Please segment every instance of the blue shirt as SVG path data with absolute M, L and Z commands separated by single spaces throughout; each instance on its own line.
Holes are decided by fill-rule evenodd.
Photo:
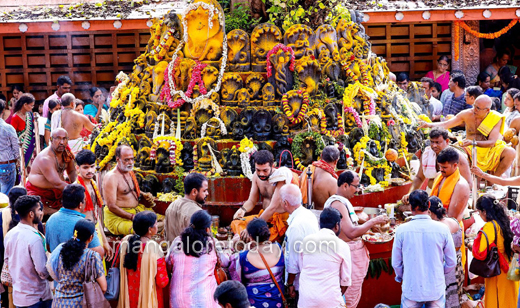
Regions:
M 89 115 L 93 117 L 95 117 L 97 113 L 98 109 L 94 104 L 87 104 L 84 108 L 84 112 L 83 110 L 84 115 Z M 104 103 L 103 108 L 103 109 L 108 110 L 108 108 Z
M 498 90 L 494 90 L 493 88 L 488 88 L 484 93 L 484 94 L 489 96 L 490 97 L 495 97 L 500 98 L 502 95 L 502 91 Z
M 445 117 L 450 114 L 455 115 L 466 109 L 469 109 L 473 107 L 465 102 L 465 93 L 464 93 L 460 96 L 455 98 L 455 94 L 448 96 L 445 102 L 442 115 Z
M 80 220 L 85 218 L 86 216 L 83 214 L 74 210 L 63 208 L 61 208 L 58 212 L 52 215 L 49 219 L 46 224 L 46 239 L 49 245 L 51 253 L 58 245 L 67 241 L 73 237 L 75 224 Z M 101 246 L 98 236 L 96 231 L 95 231 L 92 242 L 88 246 L 88 248 L 93 248 Z
M 456 252 L 453 240 L 448 227 L 440 222 L 434 221 L 427 215 L 416 215 L 410 222 L 403 224 L 397 228 L 392 251 L 392 265 L 396 274 L 396 282 L 402 282 L 402 290 L 404 297 L 410 300 L 420 302 L 437 300 L 446 293 L 445 274 L 455 269 L 456 265 Z

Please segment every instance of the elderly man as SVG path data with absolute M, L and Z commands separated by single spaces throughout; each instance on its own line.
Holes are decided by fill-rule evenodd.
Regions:
M 430 136 L 430 146 L 426 147 L 423 153 L 420 162 L 421 164 L 417 175 L 414 177 L 410 191 L 410 193 L 421 188 L 425 180 L 428 180 L 427 191 L 431 191 L 434 179 L 436 178 L 439 173 L 439 166 L 437 162 L 437 155 L 443 150 L 447 148 L 452 148 L 456 149 L 460 152 L 458 166 L 461 175 L 471 186 L 472 180 L 469 163 L 466 154 L 461 148 L 460 150 L 450 145 L 450 141 L 448 137 L 448 131 L 440 127 L 436 127 L 430 131 L 429 138 Z M 403 202 L 407 205 L 409 194 L 408 194 L 403 197 Z
M 88 118 L 88 117 L 74 110 L 75 108 L 75 96 L 69 93 L 62 96 L 61 102 L 63 109 L 53 113 L 51 124 L 51 131 L 53 131 L 57 128 L 62 127 L 68 132 L 69 136 L 68 144 L 74 155 L 81 151 L 88 142 L 80 135 L 82 130 L 85 129 L 91 132 L 95 126 Z
M 281 207 L 281 203 L 279 195 L 279 191 L 282 186 L 289 183 L 298 184 L 298 178 L 291 170 L 285 167 L 274 169 L 274 158 L 272 153 L 266 150 L 260 150 L 254 154 L 255 172 L 253 175 L 251 191 L 248 200 L 236 212 L 234 216 L 234 220 L 231 225 L 232 230 L 236 234 L 240 233 L 243 240 L 248 240 L 246 228 L 247 222 L 258 216 L 256 215 L 249 216 L 242 220 L 245 214 L 253 210 L 261 196 L 263 208 L 259 217 L 265 220 L 272 224 L 270 241 L 277 241 L 282 239 L 287 227 L 287 221 L 288 215 Z
M 515 150 L 507 146 L 502 139 L 502 135 L 504 131 L 505 119 L 503 115 L 495 111 L 491 111 L 492 101 L 490 97 L 486 95 L 481 95 L 476 99 L 472 109 L 462 111 L 456 116 L 448 121 L 437 123 L 422 123 L 420 127 L 442 127 L 446 129 L 462 125 L 466 126 L 466 138 L 460 146 L 464 147 L 471 160 L 471 158 L 474 140 L 476 142 L 477 154 L 477 166 L 484 171 L 490 171 L 499 176 L 503 174 L 511 165 L 515 157 Z
M 296 303 L 299 295 L 295 292 L 299 290 L 300 254 L 302 250 L 301 244 L 306 236 L 317 233 L 319 230 L 318 221 L 316 215 L 309 210 L 302 206 L 302 196 L 299 187 L 293 184 L 286 184 L 281 187 L 280 192 L 281 207 L 290 215 L 287 221 L 289 225 L 286 232 L 285 261 L 286 270 L 288 277 L 286 281 L 289 295 L 293 298 L 296 297 Z
M 370 229 L 377 225 L 385 224 L 389 219 L 385 216 L 378 216 L 369 220 L 361 225 L 359 225 L 359 218 L 356 214 L 352 205 L 348 199 L 353 197 L 355 193 L 359 190 L 360 180 L 357 174 L 352 171 L 348 170 L 340 174 L 337 183 L 337 193 L 329 198 L 325 204 L 325 208 L 331 207 L 336 209 L 342 214 L 341 227 L 341 232 L 339 236 L 342 239 L 349 245 L 351 253 L 352 265 L 351 285 L 345 293 L 346 307 L 351 308 L 356 308 L 361 298 L 362 286 L 363 282 L 368 270 L 370 258 L 368 250 L 363 241 L 360 237 Z
M 52 132 L 51 137 L 51 145 L 37 155 L 32 165 L 26 186 L 28 195 L 35 195 L 40 196 L 44 206 L 44 214 L 47 215 L 53 214 L 61 208 L 62 196 L 63 189 L 71 182 L 75 182 L 77 177 L 74 161 L 74 157 L 67 145 L 68 139 L 68 134 L 62 127 Z M 68 182 L 65 178 L 65 170 L 68 176 Z
M 325 147 L 321 154 L 321 160 L 313 163 L 308 168 L 312 173 L 310 181 L 308 180 L 307 171 L 302 172 L 300 179 L 300 186 L 303 198 L 303 204 L 309 204 L 313 203 L 315 209 L 322 210 L 326 200 L 336 192 L 336 183 L 338 176 L 335 171 L 336 166 L 339 159 L 340 152 L 336 146 L 331 145 Z M 312 189 L 312 202 L 308 202 L 308 185 L 311 185 Z
M 116 148 L 115 154 L 117 163 L 116 167 L 106 174 L 103 184 L 103 197 L 107 204 L 104 208 L 104 222 L 107 229 L 114 235 L 127 235 L 133 233 L 133 221 L 135 214 L 146 210 L 153 211 L 153 209 L 145 207 L 140 201 L 143 201 L 153 205 L 153 196 L 149 193 L 144 193 L 140 191 L 133 169 L 134 165 L 134 152 L 132 148 L 127 145 L 121 145 Z M 158 226 L 162 230 L 164 216 L 158 214 Z

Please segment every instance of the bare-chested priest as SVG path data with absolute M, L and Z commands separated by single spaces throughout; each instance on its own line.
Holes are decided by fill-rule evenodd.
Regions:
M 133 219 L 138 212 L 149 211 L 153 211 L 153 208 L 146 208 L 141 202 L 153 204 L 153 196 L 149 193 L 144 193 L 140 191 L 133 169 L 134 165 L 134 152 L 132 148 L 127 145 L 121 145 L 116 148 L 115 154 L 117 163 L 115 168 L 107 173 L 103 182 L 103 197 L 107 205 L 104 209 L 104 223 L 107 229 L 114 235 L 127 235 L 133 233 Z M 164 216 L 158 215 L 158 228 L 162 229 L 164 222 Z
M 74 155 L 83 149 L 89 143 L 80 134 L 84 127 L 86 129 L 91 132 L 95 126 L 85 115 L 75 111 L 75 104 L 74 102 L 75 98 L 73 94 L 67 93 L 62 96 L 61 101 L 63 109 L 53 113 L 52 117 L 51 126 L 52 131 L 60 127 L 64 128 L 69 133 L 69 139 L 68 143 Z
M 321 161 L 313 162 L 300 176 L 300 188 L 303 198 L 303 204 L 308 203 L 308 190 L 309 181 L 307 171 L 309 168 L 312 174 L 310 180 L 312 187 L 312 202 L 309 202 L 314 204 L 314 208 L 318 210 L 322 210 L 325 203 L 330 197 L 336 193 L 337 187 L 336 188 L 338 176 L 335 171 L 337 163 L 339 159 L 340 151 L 336 146 L 330 145 L 324 148 L 321 154 Z
M 44 206 L 44 215 L 49 215 L 55 213 L 61 208 L 62 200 L 62 193 L 65 186 L 76 181 L 77 176 L 74 161 L 74 157 L 67 145 L 68 139 L 68 134 L 62 127 L 52 132 L 50 141 L 51 145 L 38 154 L 32 164 L 26 187 L 28 195 L 35 195 L 40 196 Z M 68 177 L 68 181 L 66 181 L 64 173 L 66 171 Z
M 502 139 L 505 125 L 505 118 L 502 114 L 491 110 L 492 102 L 491 98 L 486 95 L 480 95 L 475 101 L 473 108 L 465 110 L 461 112 L 453 118 L 444 122 L 432 123 L 422 123 L 420 127 L 442 127 L 446 129 L 458 126 L 465 125 L 466 129 L 466 139 L 462 141 L 461 145 L 466 151 L 471 161 L 473 139 L 476 140 L 477 158 L 477 166 L 485 172 L 493 172 L 493 174 L 499 176 L 506 172 L 511 165 L 514 159 L 516 154 L 514 149 L 507 146 Z
M 276 241 L 282 238 L 287 228 L 287 219 L 289 214 L 284 211 L 281 202 L 279 191 L 283 185 L 291 183 L 298 185 L 298 176 L 288 168 L 282 167 L 274 170 L 274 158 L 272 153 L 266 150 L 260 150 L 254 154 L 255 170 L 253 175 L 251 191 L 248 199 L 243 205 L 235 214 L 231 227 L 235 234 L 241 234 L 242 239 L 246 239 L 246 231 L 245 230 L 247 223 L 258 215 L 244 217 L 246 213 L 252 211 L 257 204 L 261 195 L 263 209 L 258 216 L 271 224 L 270 230 L 271 232 L 271 241 Z

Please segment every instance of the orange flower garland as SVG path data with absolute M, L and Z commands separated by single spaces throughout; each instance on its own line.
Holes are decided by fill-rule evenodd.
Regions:
M 283 95 L 282 100 L 282 104 L 283 110 L 285 114 L 288 118 L 291 124 L 297 124 L 303 121 L 304 117 L 306 116 L 309 105 L 309 97 L 307 92 L 306 91 L 298 90 L 298 94 L 302 94 L 303 98 L 302 106 L 301 107 L 297 117 L 295 118 L 291 112 L 289 107 L 288 100 L 288 95 L 287 93 Z
M 514 19 L 504 28 L 496 32 L 492 33 L 481 33 L 472 29 L 463 21 L 455 21 L 455 29 L 454 38 L 456 43 L 455 46 L 455 60 L 457 61 L 459 60 L 460 52 L 459 48 L 460 48 L 459 44 L 460 36 L 460 26 L 466 31 L 475 37 L 489 39 L 494 39 L 499 37 L 506 33 L 514 26 L 518 23 L 518 19 Z

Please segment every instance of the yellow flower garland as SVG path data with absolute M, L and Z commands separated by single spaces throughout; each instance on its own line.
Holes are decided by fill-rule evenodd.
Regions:
M 183 146 L 182 142 L 178 139 L 172 136 L 161 136 L 157 137 L 153 140 L 154 146 L 159 144 L 162 142 L 167 142 L 171 145 L 174 142 L 176 146 L 175 151 L 175 160 L 177 165 L 182 166 L 183 162 L 181 156 L 181 151 L 183 150 Z
M 360 141 L 355 145 L 353 149 L 354 153 L 354 159 L 358 165 L 361 165 L 365 156 L 365 154 L 360 150 L 363 150 L 367 148 L 367 144 L 370 140 L 371 139 L 367 136 L 363 136 Z M 377 140 L 373 140 L 376 144 L 379 151 L 381 150 L 381 148 L 380 144 Z
M 241 153 L 245 153 L 247 152 L 254 147 L 254 142 L 246 137 L 244 137 L 240 142 L 239 150 Z

